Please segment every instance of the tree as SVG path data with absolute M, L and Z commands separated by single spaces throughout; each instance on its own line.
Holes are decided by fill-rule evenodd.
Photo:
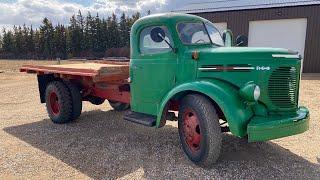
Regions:
M 6 31 L 6 29 L 3 30 L 2 46 L 3 51 L 7 53 L 14 53 L 14 39 L 13 35 L 11 31 Z
M 3 48 L 3 43 L 2 38 L 3 40 L 1 33 L 0 35 L 0 52 L 2 52 Z
M 80 27 L 75 17 L 75 15 L 73 15 L 70 20 L 70 24 L 68 28 L 68 51 L 73 57 L 78 56 L 79 56 L 82 50 L 82 42 L 81 38 L 82 34 Z
M 114 48 L 119 47 L 120 40 L 120 36 L 119 29 L 117 21 L 117 16 L 114 14 L 112 14 L 111 18 L 108 18 L 108 24 L 109 24 L 108 28 L 109 34 L 108 32 L 109 36 L 109 40 L 110 39 L 108 48 Z
M 28 54 L 29 54 L 28 58 L 32 58 L 32 60 L 35 56 L 35 43 L 34 39 L 35 39 L 34 35 L 34 31 L 32 26 L 31 25 L 30 29 L 26 35 L 26 49 Z
M 127 47 L 129 46 L 130 36 L 130 27 L 129 20 L 126 16 L 125 13 L 122 13 L 122 16 L 120 17 L 119 30 L 120 36 L 120 40 L 119 47 Z
M 79 40 L 81 44 L 81 51 L 83 51 L 85 47 L 85 43 L 86 43 L 84 40 L 84 35 L 85 23 L 85 19 L 82 15 L 81 11 L 79 9 L 77 16 L 77 22 L 79 34 Z
M 65 27 L 63 25 L 59 25 L 59 24 L 55 27 L 54 34 L 54 55 L 56 58 L 65 59 L 67 57 L 66 46 L 66 34 Z
M 93 26 L 92 28 L 93 22 L 93 17 L 92 17 L 90 12 L 89 12 L 86 18 L 84 34 L 84 42 L 85 40 L 84 48 L 84 52 L 85 50 L 88 57 L 88 54 L 92 53 L 93 47 L 94 47 L 93 36 Z
M 41 26 L 40 27 L 40 39 L 41 45 L 43 49 L 43 56 L 47 59 L 51 59 L 53 58 L 54 50 L 54 44 L 53 40 L 54 36 L 54 30 L 52 24 L 49 20 L 48 18 L 44 18 Z
M 14 36 L 13 34 L 14 40 L 13 46 L 14 48 L 14 52 L 17 56 L 18 58 L 22 58 L 21 55 L 23 53 L 22 46 L 23 39 L 21 38 L 23 38 L 21 26 L 16 27 L 15 25 L 13 29 L 14 33 Z

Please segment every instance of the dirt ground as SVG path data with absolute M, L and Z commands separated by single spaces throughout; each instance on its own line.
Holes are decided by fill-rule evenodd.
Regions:
M 223 143 L 222 152 L 219 162 L 211 169 L 202 169 L 192 164 L 186 157 L 183 152 L 179 141 L 177 123 L 173 122 L 168 123 L 164 128 L 156 129 L 141 126 L 122 120 L 122 113 L 113 111 L 107 103 L 99 106 L 95 106 L 85 102 L 83 112 L 79 119 L 70 124 L 58 125 L 51 122 L 48 118 L 45 106 L 39 102 L 36 75 L 19 73 L 18 69 L 22 64 L 39 63 L 39 62 L 13 61 L 6 61 L 0 60 L 0 179 L 117 179 L 218 179 L 320 179 L 320 114 L 319 110 L 320 104 L 320 75 L 308 75 L 304 76 L 301 87 L 300 99 L 301 105 L 307 106 L 311 112 L 311 119 L 310 130 L 303 134 L 261 143 L 248 143 L 244 140 L 227 134 L 223 134 Z M 44 64 L 51 64 L 56 62 L 40 62 Z

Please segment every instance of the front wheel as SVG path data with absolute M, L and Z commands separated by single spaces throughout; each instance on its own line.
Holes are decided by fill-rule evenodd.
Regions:
M 178 124 L 180 140 L 184 151 L 190 160 L 196 164 L 205 167 L 209 167 L 213 165 L 217 160 L 220 154 L 221 144 L 221 131 L 218 117 L 214 107 L 212 103 L 206 97 L 196 94 L 190 94 L 183 98 L 181 105 L 179 109 Z

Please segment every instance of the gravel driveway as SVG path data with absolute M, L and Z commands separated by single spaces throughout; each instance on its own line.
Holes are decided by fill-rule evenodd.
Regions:
M 125 179 L 213 179 L 268 179 L 272 178 L 283 179 L 320 179 L 320 77 L 305 76 L 301 88 L 301 104 L 308 107 L 311 112 L 311 122 L 309 131 L 299 135 L 261 143 L 248 143 L 244 140 L 228 134 L 223 134 L 223 142 L 222 153 L 219 161 L 213 169 L 202 169 L 192 164 L 186 157 L 183 152 L 179 141 L 177 123 L 173 122 L 168 123 L 164 128 L 156 129 L 141 126 L 122 120 L 122 113 L 113 111 L 107 103 L 97 106 L 85 103 L 81 118 L 70 124 L 60 125 L 54 124 L 48 119 L 44 105 L 39 102 L 36 76 L 18 73 L 15 68 L 11 71 L 5 68 L 0 62 L 0 86 L 0 179 L 17 178 L 48 179 L 63 179 L 67 178 L 76 179 L 114 179 L 118 178 Z M 19 66 L 15 62 L 11 62 L 13 67 Z

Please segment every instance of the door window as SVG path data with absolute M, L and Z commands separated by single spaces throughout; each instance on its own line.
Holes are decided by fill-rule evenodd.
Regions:
M 173 46 L 173 43 L 171 35 L 168 30 L 167 27 L 163 26 L 153 26 L 143 29 L 140 35 L 140 50 L 141 54 L 151 54 L 168 52 L 172 51 L 172 50 L 169 45 L 165 42 L 166 41 Z M 155 27 L 159 27 L 163 29 L 165 33 L 165 37 L 164 37 L 165 41 L 158 42 L 153 41 L 151 37 L 151 33 L 152 29 L 157 28 Z

